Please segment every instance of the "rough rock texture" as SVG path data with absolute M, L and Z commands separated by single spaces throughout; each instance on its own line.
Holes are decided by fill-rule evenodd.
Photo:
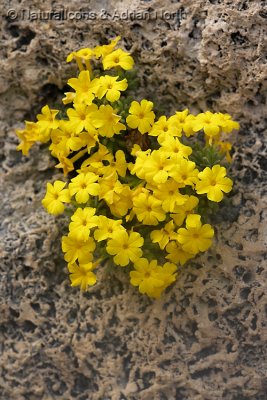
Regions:
M 95 12 L 96 18 L 92 20 L 44 20 L 50 10 L 62 11 L 64 7 L 54 2 L 2 0 L 0 79 L 1 158 L 2 179 L 1 230 L 0 331 L 1 361 L 0 398 L 4 400 L 66 399 L 91 400 L 223 400 L 266 400 L 266 282 L 264 233 L 266 212 L 266 143 L 264 132 L 266 125 L 266 16 L 265 1 L 196 0 L 166 1 L 90 1 L 63 2 L 66 10 Z M 23 119 L 33 118 L 45 102 L 53 106 L 61 98 L 67 78 L 74 73 L 74 66 L 65 64 L 66 55 L 73 50 L 102 43 L 119 33 L 123 38 L 123 45 L 135 56 L 142 85 L 140 95 L 158 102 L 168 113 L 187 106 L 192 111 L 207 110 L 228 112 L 241 122 L 241 129 L 235 140 L 236 151 L 232 171 L 236 183 L 232 198 L 234 207 L 223 209 L 214 222 L 217 227 L 217 238 L 211 250 L 197 259 L 181 272 L 179 281 L 161 300 L 153 302 L 138 295 L 123 275 L 109 276 L 85 295 L 70 288 L 60 247 L 59 239 L 65 224 L 64 218 L 55 219 L 46 214 L 40 204 L 47 180 L 54 177 L 53 162 L 46 153 L 33 148 L 28 159 L 15 151 L 17 140 L 13 130 L 22 126 Z M 151 20 L 104 18 L 102 8 L 110 13 L 137 10 L 150 11 Z M 161 18 L 162 10 L 177 14 L 171 19 Z M 43 20 L 33 19 L 40 10 L 44 11 Z

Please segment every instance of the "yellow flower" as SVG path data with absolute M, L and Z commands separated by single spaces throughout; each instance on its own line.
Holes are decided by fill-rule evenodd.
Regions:
M 108 241 L 106 249 L 107 253 L 114 256 L 114 261 L 117 265 L 124 266 L 128 265 L 130 261 L 134 262 L 135 261 L 142 256 L 142 250 L 139 248 L 143 246 L 144 240 L 139 233 L 135 232 L 130 232 L 129 236 L 126 231 L 118 231 L 113 233 L 113 238 Z
M 144 99 L 139 104 L 137 101 L 133 101 L 130 106 L 129 111 L 130 115 L 126 118 L 126 122 L 129 127 L 134 129 L 138 129 L 141 134 L 143 134 L 150 131 L 151 128 L 154 122 L 155 116 L 155 115 L 153 111 L 151 111 L 153 107 L 153 103 Z
M 125 91 L 128 87 L 127 80 L 125 79 L 118 81 L 117 82 L 118 76 L 114 77 L 113 76 L 105 75 L 106 76 L 101 76 L 99 80 L 99 86 L 97 90 L 95 92 L 97 97 L 101 99 L 102 98 L 106 95 L 106 99 L 110 102 L 114 102 L 118 100 L 120 97 L 121 91 Z
M 164 139 L 167 136 L 181 136 L 182 134 L 182 129 L 176 124 L 169 119 L 167 120 L 166 116 L 161 116 L 158 121 L 154 124 L 152 128 L 149 132 L 149 135 L 154 136 L 159 136 Z
M 35 141 L 36 140 L 28 140 L 25 128 L 21 130 L 16 130 L 16 134 L 21 141 L 19 144 L 18 146 L 17 144 L 16 150 L 19 151 L 21 150 L 23 155 L 26 156 L 28 155 L 30 148 L 34 145 Z
M 174 222 L 170 221 L 163 228 L 159 230 L 155 230 L 151 232 L 150 236 L 153 243 L 158 243 L 159 247 L 163 250 L 169 242 L 171 240 L 175 240 L 177 235 L 174 231 Z
M 81 132 L 78 134 L 74 133 L 71 126 L 68 122 L 64 120 L 64 125 L 62 120 L 62 125 L 59 129 L 55 129 L 51 134 L 51 140 L 52 142 L 49 148 L 53 156 L 58 158 L 63 156 L 67 157 L 71 152 L 80 150 L 86 146 L 89 154 L 90 149 L 96 145 L 96 136 L 98 136 L 88 132 Z
M 153 184 L 158 184 L 165 183 L 169 176 L 169 172 L 174 164 L 168 158 L 168 154 L 160 149 L 158 150 L 154 150 L 149 157 L 145 160 L 145 164 L 143 165 L 145 173 L 145 179 L 149 182 Z M 137 175 L 138 176 L 141 178 L 141 176 Z M 139 157 L 139 152 L 138 155 Z
M 62 168 L 63 170 L 64 175 L 66 176 L 70 171 L 74 170 L 74 166 L 72 160 L 67 158 L 67 157 L 59 155 L 57 155 L 59 162 L 55 167 L 56 168 Z
M 77 134 L 73 131 L 72 127 L 69 122 L 65 120 L 60 120 L 60 125 L 58 129 L 52 131 L 51 136 L 51 140 L 52 142 L 49 148 L 52 155 L 58 158 L 60 154 L 60 156 L 67 156 L 73 151 L 79 151 L 82 147 L 87 146 L 88 150 L 96 145 L 96 140 L 93 134 L 86 132 L 81 132 Z
M 171 123 L 179 125 L 182 125 L 186 120 L 189 114 L 189 110 L 187 109 L 186 109 L 182 111 L 176 111 L 175 115 L 173 115 L 169 118 Z
M 133 203 L 132 202 L 132 193 L 130 187 L 127 185 L 123 185 L 122 189 L 118 194 L 118 196 L 116 200 L 111 203 L 108 204 L 109 207 L 112 214 L 117 217 L 120 218 L 126 215 L 127 214 L 129 209 L 132 208 Z
M 72 221 L 69 226 L 69 230 L 72 236 L 76 238 L 80 241 L 84 240 L 85 241 L 89 238 L 90 234 L 90 229 L 96 227 L 98 224 L 98 219 L 99 217 L 95 215 L 96 208 L 86 207 L 84 208 L 77 208 L 71 218 Z
M 138 152 L 142 151 L 141 150 L 141 148 L 138 144 L 134 144 L 131 150 L 131 154 L 132 156 L 136 156 Z
M 91 120 L 91 116 L 97 111 L 97 106 L 94 104 L 87 106 L 84 104 L 76 103 L 78 104 L 74 104 L 74 108 L 70 108 L 67 110 L 67 114 L 69 118 L 69 122 L 70 128 L 74 130 L 77 135 L 79 133 L 85 129 L 87 131 L 91 134 L 95 134 L 96 130 L 92 124 Z
M 119 122 L 121 118 L 119 115 L 117 115 L 115 110 L 109 105 L 101 105 L 99 109 L 99 110 L 92 114 L 92 122 L 95 127 L 99 129 L 98 130 L 99 135 L 106 137 L 110 137 L 109 138 L 114 136 L 114 134 L 119 134 L 122 130 L 126 130 L 126 129 L 125 125 Z
M 70 153 L 71 151 L 75 151 L 79 150 L 82 146 L 82 142 L 81 139 L 73 134 L 72 130 L 68 130 L 65 126 L 64 129 L 57 129 L 52 131 L 51 136 L 51 142 L 52 142 L 49 147 L 49 151 L 50 150 L 52 155 L 56 157 L 61 156 L 65 156 L 67 157 Z
M 163 151 L 174 160 L 176 161 L 178 160 L 179 162 L 179 158 L 188 158 L 188 157 L 192 152 L 192 148 L 181 143 L 178 138 L 169 136 L 165 136 L 167 137 L 162 141 L 160 136 L 158 139 L 161 146 L 161 150 L 163 153 Z
M 141 193 L 133 197 L 133 210 L 137 217 L 138 221 L 139 221 L 146 225 L 157 225 L 159 222 L 164 220 L 166 216 L 162 208 L 161 201 L 156 199 L 155 197 L 146 193 Z
M 224 132 L 229 133 L 240 128 L 240 126 L 238 122 L 232 120 L 232 117 L 228 114 L 217 113 L 216 115 L 217 115 L 219 119 L 219 123 L 221 127 Z
M 181 187 L 181 185 L 180 185 L 172 179 L 168 179 L 165 183 L 158 185 L 153 191 L 154 196 L 162 202 L 162 207 L 165 212 L 173 212 L 175 208 L 175 206 L 180 206 L 184 204 L 186 200 L 186 196 L 182 195 L 179 191 L 179 187 Z
M 142 258 L 137 260 L 134 264 L 135 270 L 130 272 L 130 281 L 133 286 L 139 286 L 139 293 L 146 294 L 152 298 L 159 298 L 163 290 L 175 281 L 177 268 L 173 263 L 168 262 L 161 266 L 158 265 L 156 260 L 152 260 L 150 263 L 146 258 Z
M 114 67 L 120 67 L 125 70 L 131 70 L 134 64 L 134 61 L 130 54 L 120 49 L 118 49 L 107 55 L 103 57 L 103 67 L 105 71 Z
M 170 123 L 175 125 L 179 127 L 185 134 L 188 137 L 195 134 L 194 129 L 193 131 L 193 126 L 195 119 L 195 117 L 189 113 L 188 109 L 186 109 L 180 112 L 177 111 L 175 115 L 171 116 L 169 119 Z
M 89 173 L 81 173 L 77 176 L 75 178 L 71 179 L 71 183 L 69 185 L 69 190 L 72 197 L 75 194 L 76 201 L 79 203 L 86 203 L 89 199 L 89 195 L 96 196 L 98 195 L 99 191 L 99 184 L 95 183 L 98 179 L 97 175 L 91 172 L 87 172 Z
M 36 123 L 28 121 L 25 121 L 25 128 L 21 130 L 16 130 L 16 134 L 21 141 L 17 148 L 16 148 L 18 151 L 21 150 L 23 155 L 28 155 L 29 149 L 33 146 L 35 142 L 39 141 L 45 143 L 43 142 L 47 142 L 50 138 L 50 135 L 46 135 L 40 132 L 40 130 Z
M 199 215 L 189 215 L 186 220 L 186 228 L 180 228 L 178 231 L 177 238 L 178 242 L 182 245 L 182 250 L 188 253 L 196 254 L 200 251 L 203 252 L 207 250 L 211 246 L 212 242 L 211 238 L 214 236 L 214 231 L 210 224 L 206 224 L 202 225 L 200 220 L 201 216 Z
M 139 286 L 139 293 L 146 294 L 151 297 L 158 297 L 158 293 L 156 289 L 160 288 L 160 287 L 164 286 L 164 281 L 163 277 L 159 275 L 160 270 L 156 260 L 152 260 L 150 263 L 146 258 L 141 258 L 134 262 L 134 268 L 136 269 L 130 272 L 130 283 L 134 286 Z
M 52 129 L 57 129 L 59 125 L 59 120 L 56 120 L 56 115 L 57 115 L 59 111 L 58 110 L 50 109 L 48 105 L 45 105 L 41 110 L 42 113 L 37 115 L 37 121 L 38 119 L 37 125 L 40 130 L 41 133 L 43 133 L 49 137 L 50 133 Z
M 85 61 L 90 59 L 93 58 L 94 54 L 94 50 L 90 48 L 83 48 L 79 50 L 76 53 L 76 57 L 78 57 Z
M 185 198 L 185 202 L 183 205 L 175 207 L 174 212 L 174 214 L 171 214 L 171 217 L 174 221 L 177 226 L 181 226 L 188 215 L 190 215 L 194 214 L 194 210 L 197 206 L 199 202 L 198 198 L 194 196 L 190 196 L 186 195 L 183 197 Z
M 201 181 L 196 184 L 196 191 L 198 194 L 202 194 L 206 193 L 209 200 L 216 202 L 220 202 L 223 198 L 223 192 L 228 193 L 232 190 L 233 183 L 231 179 L 227 177 L 225 177 L 226 173 L 226 168 L 219 165 L 214 165 L 211 170 L 208 166 L 201 172 L 197 175 Z
M 69 62 L 73 60 L 73 59 L 76 61 L 80 71 L 84 70 L 84 67 L 83 62 L 84 60 L 87 69 L 91 70 L 90 61 L 90 59 L 94 56 L 94 52 L 93 49 L 87 48 L 83 48 L 78 51 L 70 53 L 67 57 L 66 61 Z
M 94 267 L 94 263 L 90 262 L 86 264 L 82 264 L 78 265 L 77 263 L 69 264 L 68 265 L 68 269 L 70 273 L 71 286 L 80 286 L 80 287 L 82 291 L 86 291 L 88 288 L 88 286 L 92 286 L 96 283 L 97 279 L 95 274 L 91 271 Z
M 157 298 L 159 298 L 163 290 L 164 290 L 176 280 L 177 273 L 177 267 L 175 264 L 168 262 L 167 261 L 164 265 L 159 267 L 160 268 L 159 275 L 158 275 L 164 282 L 164 284 L 160 287 L 155 290 L 154 295 Z
M 219 152 L 226 155 L 226 159 L 228 163 L 230 163 L 232 162 L 232 158 L 230 152 L 232 148 L 232 144 L 228 142 L 219 141 L 215 144 L 219 146 Z
M 81 172 L 94 172 L 100 175 L 99 172 L 100 168 L 103 167 L 103 161 L 105 161 L 112 162 L 113 158 L 113 156 L 109 151 L 106 146 L 102 145 L 99 141 L 98 146 L 99 146 L 98 150 L 82 163 L 81 168 L 81 169 L 76 171 Z
M 145 179 L 146 171 L 146 163 L 149 159 L 150 157 L 151 149 L 146 150 L 148 151 L 139 151 L 137 150 L 135 154 L 136 158 L 135 163 L 130 166 L 128 163 L 128 167 L 130 170 L 132 175 L 135 174 L 141 179 Z
M 203 129 L 205 134 L 209 137 L 211 138 L 215 136 L 217 136 L 220 131 L 220 117 L 216 114 L 211 113 L 210 111 L 206 111 L 205 113 L 201 113 L 196 116 L 194 121 L 193 128 L 194 132 L 201 131 L 199 130 Z
M 85 264 L 93 260 L 93 254 L 92 254 L 96 247 L 94 239 L 90 236 L 86 241 L 82 240 L 82 241 L 78 240 L 69 233 L 68 236 L 62 236 L 62 251 L 65 253 L 64 258 L 66 262 L 73 264 L 77 259 L 80 263 Z
M 198 182 L 198 175 L 199 171 L 195 168 L 196 164 L 193 162 L 186 159 L 180 159 L 178 163 L 174 165 L 170 171 L 170 176 L 178 183 L 180 187 L 183 187 L 187 185 L 192 186 Z
M 62 101 L 64 105 L 71 103 L 75 100 L 76 94 L 75 92 L 64 92 L 65 96 L 66 97 L 62 98 Z
M 118 176 L 116 172 L 113 172 L 112 174 L 99 178 L 99 183 L 100 187 L 99 194 L 99 199 L 104 199 L 108 204 L 109 205 L 119 200 L 119 194 L 123 192 L 124 188 L 120 181 L 118 180 Z
M 71 52 L 68 56 L 67 55 L 66 62 L 71 62 L 74 58 L 75 60 L 76 53 L 77 52 Z
M 169 253 L 166 257 L 166 258 L 176 264 L 184 265 L 188 260 L 194 257 L 195 256 L 190 253 L 188 253 L 182 249 L 182 245 L 180 244 L 176 241 L 171 241 L 167 244 L 166 249 L 167 253 Z
M 182 129 L 186 136 L 187 137 L 193 136 L 196 132 L 194 132 L 193 128 L 196 117 L 193 115 L 189 114 L 186 118 L 184 122 L 182 124 Z
M 58 180 L 56 181 L 55 181 L 53 185 L 51 183 L 47 183 L 47 191 L 45 196 L 43 200 L 42 201 L 43 206 L 45 207 L 50 214 L 56 215 L 60 214 L 64 212 L 64 204 L 62 203 L 70 203 L 70 197 L 69 190 L 64 188 L 66 184 L 66 183 Z
M 99 168 L 99 174 L 108 175 L 113 174 L 111 173 L 117 172 L 119 176 L 124 177 L 125 177 L 127 168 L 127 163 L 126 161 L 124 152 L 122 150 L 118 150 L 115 155 L 115 160 L 113 156 L 112 156 L 111 160 L 108 160 L 110 164 Z
M 96 58 L 104 57 L 112 52 L 114 48 L 117 44 L 118 42 L 121 38 L 122 37 L 118 36 L 117 37 L 110 41 L 111 42 L 107 45 L 97 46 L 94 48 L 94 51 Z
M 76 92 L 74 98 L 69 100 L 71 100 L 71 101 L 75 100 L 76 103 L 80 103 L 84 102 L 87 105 L 91 105 L 95 97 L 93 93 L 93 89 L 95 85 L 91 82 L 89 71 L 85 70 L 87 71 L 81 71 L 78 77 L 79 78 L 72 78 L 68 80 L 68 85 L 73 88 Z M 69 97 L 70 99 L 70 95 L 69 93 Z
M 122 150 L 118 150 L 115 154 L 115 160 L 111 162 L 110 163 L 109 167 L 115 169 L 119 176 L 124 177 L 125 177 L 127 169 L 127 163 L 126 161 L 124 152 Z
M 122 224 L 122 220 L 114 220 L 101 215 L 101 216 L 98 217 L 98 223 L 97 228 L 94 233 L 94 237 L 98 242 L 104 240 L 114 237 L 112 236 L 118 231 L 125 230 L 121 224 Z

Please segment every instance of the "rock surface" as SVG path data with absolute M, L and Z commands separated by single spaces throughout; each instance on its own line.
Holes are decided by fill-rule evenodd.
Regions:
M 266 74 L 266 1 L 189 0 L 173 1 L 90 1 L 64 2 L 64 6 L 51 1 L 2 1 L 0 77 L 1 159 L 2 180 L 1 230 L 0 325 L 1 363 L 0 398 L 6 400 L 64 399 L 91 400 L 184 400 L 264 400 L 266 395 L 266 300 L 266 280 L 264 236 L 266 209 Z M 32 119 L 44 104 L 55 105 L 61 98 L 68 78 L 75 73 L 74 66 L 65 62 L 66 55 L 76 49 L 105 42 L 116 35 L 121 35 L 123 46 L 135 57 L 142 86 L 139 94 L 158 103 L 169 113 L 187 107 L 193 112 L 203 110 L 228 112 L 241 122 L 241 129 L 236 138 L 232 173 L 235 178 L 235 189 L 232 197 L 233 207 L 223 209 L 214 222 L 217 227 L 217 237 L 211 250 L 197 259 L 181 272 L 179 281 L 161 300 L 153 302 L 141 297 L 128 283 L 123 274 L 111 275 L 85 295 L 70 287 L 59 241 L 65 218 L 55 219 L 44 212 L 40 202 L 45 190 L 45 182 L 55 177 L 52 159 L 36 146 L 30 153 L 30 157 L 22 157 L 16 150 L 15 128 L 22 127 L 24 119 Z M 79 20 L 83 12 L 91 15 L 91 20 Z M 77 12 L 73 19 L 68 12 Z M 49 11 L 56 12 L 47 19 Z

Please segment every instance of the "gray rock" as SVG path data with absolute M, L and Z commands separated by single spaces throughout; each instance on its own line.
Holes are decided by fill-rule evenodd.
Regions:
M 266 1 L 187 0 L 164 2 L 159 0 L 143 1 L 87 1 L 55 3 L 23 0 L 19 1 L 2 1 L 0 77 L 0 116 L 2 189 L 1 216 L 0 334 L 1 362 L 0 398 L 6 400 L 64 399 L 91 400 L 165 400 L 232 400 L 265 400 L 266 346 L 264 340 L 266 276 L 264 238 L 266 207 L 266 142 L 264 134 L 266 127 Z M 82 295 L 70 286 L 60 246 L 60 237 L 67 224 L 65 217 L 54 218 L 45 213 L 41 205 L 47 181 L 55 178 L 53 161 L 46 150 L 36 145 L 25 158 L 15 151 L 18 142 L 14 130 L 23 126 L 24 119 L 33 119 L 45 103 L 54 106 L 60 102 L 68 78 L 76 73 L 75 66 L 65 62 L 67 54 L 82 47 L 94 46 L 116 35 L 122 35 L 122 45 L 134 55 L 141 83 L 139 96 L 155 101 L 168 115 L 187 106 L 193 113 L 205 110 L 228 112 L 241 123 L 241 130 L 236 136 L 232 174 L 235 180 L 235 188 L 232 197 L 233 207 L 224 207 L 216 220 L 217 238 L 211 250 L 181 270 L 177 284 L 157 302 L 141 297 L 130 285 L 122 272 L 107 277 L 89 292 Z M 77 13 L 76 18 L 67 17 L 67 11 Z M 79 20 L 83 12 L 91 17 Z

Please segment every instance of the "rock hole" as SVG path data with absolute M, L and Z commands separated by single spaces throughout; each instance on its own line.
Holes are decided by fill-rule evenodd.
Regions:
M 19 49 L 24 52 L 27 50 L 27 46 L 29 45 L 36 35 L 36 33 L 27 28 L 23 31 L 21 32 L 21 36 L 17 41 L 16 46 L 16 50 L 20 50 Z

